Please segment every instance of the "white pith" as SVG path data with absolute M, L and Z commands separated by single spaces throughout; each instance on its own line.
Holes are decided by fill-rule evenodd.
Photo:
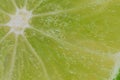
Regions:
M 11 27 L 10 28 L 10 31 L 14 33 L 20 35 L 18 34 L 23 34 L 25 29 L 29 27 L 29 21 L 32 15 L 32 13 L 31 12 L 26 10 L 27 9 L 18 9 L 15 14 L 10 16 L 10 20 L 7 24 L 7 26 Z

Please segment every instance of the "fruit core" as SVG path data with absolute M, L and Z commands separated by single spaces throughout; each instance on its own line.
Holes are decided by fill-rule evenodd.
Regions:
M 14 33 L 20 35 L 18 34 L 23 34 L 25 29 L 31 26 L 29 24 L 30 17 L 31 19 L 32 13 L 31 12 L 26 10 L 27 9 L 20 9 L 16 10 L 16 13 L 15 14 L 10 16 L 10 20 L 7 24 L 7 26 L 11 27 L 10 28 L 10 32 L 11 31 Z

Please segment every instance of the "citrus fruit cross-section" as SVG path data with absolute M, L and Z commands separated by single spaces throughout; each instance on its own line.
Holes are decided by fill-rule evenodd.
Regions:
M 120 75 L 119 71 L 120 67 L 120 35 L 119 37 L 120 31 L 120 15 L 119 17 L 120 11 L 120 0 L 0 0 L 0 80 L 120 80 Z

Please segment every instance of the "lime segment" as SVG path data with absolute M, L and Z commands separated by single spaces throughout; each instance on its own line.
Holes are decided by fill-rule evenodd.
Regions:
M 120 11 L 119 8 L 119 0 L 113 0 L 115 1 L 109 0 L 104 1 L 102 0 L 86 0 L 82 1 L 78 0 L 72 1 L 74 0 L 60 0 L 62 1 L 56 0 L 0 0 L 0 58 L 0 80 L 113 80 L 115 79 L 119 80 L 119 73 L 118 75 L 120 65 L 119 64 L 119 57 L 120 39 L 119 34 L 120 26 L 119 28 L 120 23 L 119 16 Z

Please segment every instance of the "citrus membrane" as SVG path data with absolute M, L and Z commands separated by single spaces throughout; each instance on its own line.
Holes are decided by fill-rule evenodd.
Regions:
M 120 7 L 119 3 L 120 1 L 118 0 L 78 0 L 72 1 L 74 0 L 0 0 L 0 80 L 120 80 L 119 75 L 120 77 L 119 71 L 120 65 L 119 61 L 120 53 L 120 36 L 119 38 L 120 29 L 119 24 L 120 26 L 119 14 L 120 12 L 119 7 Z

